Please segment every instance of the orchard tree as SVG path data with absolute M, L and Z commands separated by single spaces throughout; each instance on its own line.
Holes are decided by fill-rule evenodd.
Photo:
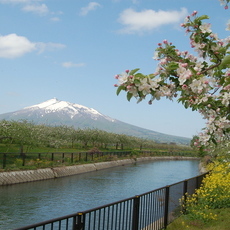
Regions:
M 4 143 L 7 143 L 12 142 L 12 138 L 10 134 L 9 133 L 10 127 L 10 123 L 8 121 L 2 120 L 0 122 L 0 141 Z
M 37 140 L 37 131 L 36 126 L 32 123 L 30 123 L 25 120 L 20 120 L 22 121 L 1 121 L 1 129 L 0 127 L 1 136 L 5 141 L 5 143 L 10 144 L 15 144 L 19 145 L 20 150 L 20 154 L 23 154 L 25 146 L 30 147 L 38 145 Z
M 181 25 L 189 36 L 191 46 L 197 54 L 196 57 L 187 51 L 180 51 L 170 42 L 166 40 L 158 44 L 154 57 L 154 59 L 158 61 L 158 65 L 155 73 L 147 75 L 140 73 L 139 69 L 127 70 L 124 73 L 114 76 L 120 82 L 114 86 L 118 87 L 117 95 L 122 91 L 126 91 L 128 101 L 134 96 L 139 103 L 149 95 L 150 95 L 149 105 L 155 100 L 159 100 L 163 97 L 172 100 L 177 97 L 178 102 L 183 104 L 185 108 L 190 108 L 194 111 L 199 111 L 207 121 L 207 125 L 195 140 L 193 140 L 193 144 L 201 150 L 208 150 L 215 145 L 223 143 L 229 143 L 230 131 L 230 50 L 230 37 L 224 38 L 220 38 L 211 30 L 211 24 L 206 22 L 209 18 L 207 15 L 199 16 L 196 10 L 192 14 L 186 17 L 184 23 Z M 221 0 L 221 4 L 227 9 L 229 0 Z M 230 31 L 230 22 L 225 29 Z

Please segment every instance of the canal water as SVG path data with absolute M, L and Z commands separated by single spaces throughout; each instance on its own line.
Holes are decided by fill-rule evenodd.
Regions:
M 195 160 L 181 160 L 169 161 L 164 160 L 162 161 L 140 162 L 135 164 L 123 166 L 77 175 L 55 179 L 5 186 L 0 186 L 0 230 L 9 230 L 66 215 L 86 210 L 134 196 L 171 184 L 199 175 L 199 161 Z

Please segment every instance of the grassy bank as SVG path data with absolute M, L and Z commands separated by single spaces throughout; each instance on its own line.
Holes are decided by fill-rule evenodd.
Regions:
M 164 144 L 156 144 L 156 148 L 152 149 L 145 149 L 142 151 L 135 149 L 115 149 L 115 147 L 106 149 L 89 146 L 86 148 L 80 148 L 80 146 L 75 146 L 75 148 L 68 148 L 64 146 L 58 149 L 52 148 L 37 148 L 29 149 L 29 152 L 25 151 L 22 155 L 19 151 L 19 147 L 16 145 L 12 145 L 8 146 L 0 143 L 0 171 L 10 171 L 43 168 L 49 167 L 64 166 L 68 166 L 87 163 L 95 162 L 110 161 L 119 159 L 132 158 L 151 156 L 191 156 L 196 157 L 197 153 L 190 148 L 186 146 L 180 146 Z M 26 147 L 23 149 L 26 150 Z M 7 153 L 6 148 L 8 151 Z
M 182 230 L 187 229 L 196 230 L 200 229 L 209 230 L 230 230 L 230 220 L 229 216 L 230 208 L 230 166 L 229 162 L 226 157 L 219 157 L 215 159 L 214 158 L 212 163 L 208 164 L 207 169 L 211 171 L 209 173 L 203 180 L 202 185 L 195 193 L 191 195 L 187 195 L 181 199 L 182 206 L 184 210 L 184 214 L 168 226 L 167 230 Z
M 211 210 L 212 214 L 217 216 L 216 220 L 211 220 L 207 222 L 203 223 L 205 222 L 197 220 L 192 220 L 188 219 L 186 215 L 184 215 L 172 222 L 167 228 L 167 230 L 187 230 L 185 229 L 194 230 L 229 230 L 230 228 L 230 217 L 229 219 L 230 208 L 222 208 L 224 209 L 219 209 Z

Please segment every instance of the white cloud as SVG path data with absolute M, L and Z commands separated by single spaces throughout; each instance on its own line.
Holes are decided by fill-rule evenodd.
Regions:
M 43 15 L 49 13 L 49 11 L 48 7 L 44 4 L 39 3 L 44 0 L 0 0 L 0 3 L 5 4 L 19 4 L 23 7 L 21 8 L 23 11 L 35 13 L 41 15 Z
M 48 43 L 38 42 L 36 44 L 36 48 L 40 54 L 41 53 L 42 53 L 46 51 L 53 51 L 58 49 L 62 49 L 66 47 L 64 44 L 56 43 L 50 43 L 52 42 Z
M 165 11 L 161 10 L 157 11 L 151 10 L 144 10 L 140 12 L 137 12 L 130 8 L 125 10 L 120 14 L 120 16 L 118 20 L 124 27 L 120 32 L 125 33 L 140 33 L 147 31 L 151 31 L 162 26 L 172 24 L 178 23 L 188 15 L 188 12 L 186 8 L 181 8 L 181 10 L 179 11 Z
M 62 48 L 66 47 L 65 46 L 65 45 L 57 43 L 49 43 L 33 42 L 29 41 L 26 37 L 20 36 L 16 34 L 8 34 L 10 35 L 2 36 L 0 34 L 0 58 L 17 58 L 22 56 L 27 53 L 34 52 L 32 51 L 37 51 L 41 53 L 45 51 L 50 51 Z
M 11 34 L 4 36 L 0 36 L 0 57 L 5 58 L 16 58 L 21 56 L 27 53 L 31 52 L 36 49 L 35 46 L 35 44 L 29 41 L 26 37 L 18 36 L 15 34 Z
M 129 0 L 132 2 L 130 3 L 137 4 L 141 1 L 137 0 Z M 111 1 L 116 3 L 118 2 L 121 2 L 123 0 L 113 0 Z
M 53 17 L 49 19 L 52 20 L 50 21 L 56 22 L 60 21 L 60 18 L 58 17 Z
M 64 62 L 63 61 L 62 66 L 66 68 L 77 67 L 81 67 L 85 66 L 85 63 L 78 63 L 68 62 Z
M 0 0 L 0 3 L 5 3 L 3 4 L 8 3 L 29 3 L 32 1 L 30 0 Z
M 81 10 L 80 15 L 84 16 L 88 14 L 90 11 L 95 10 L 97 10 L 95 9 L 101 6 L 99 3 L 95 2 L 90 2 L 86 7 L 82 7 Z
M 40 15 L 44 15 L 48 13 L 49 11 L 48 7 L 44 4 L 26 4 L 23 8 L 22 6 L 22 10 L 28 12 L 36 13 Z

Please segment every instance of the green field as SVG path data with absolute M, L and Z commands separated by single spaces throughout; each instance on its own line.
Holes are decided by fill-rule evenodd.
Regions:
M 143 150 L 131 149 L 117 149 L 113 146 L 107 149 L 90 146 L 86 148 L 75 146 L 77 148 L 69 148 L 65 147 L 59 148 L 47 148 L 49 147 L 40 148 L 42 147 L 29 149 L 29 152 L 25 152 L 21 153 L 18 145 L 12 145 L 8 146 L 0 143 L 0 171 L 7 171 L 18 170 L 33 169 L 50 167 L 61 166 L 65 166 L 88 163 L 95 162 L 110 161 L 118 159 L 143 157 L 146 156 L 197 156 L 196 152 L 188 147 L 184 146 L 185 147 L 180 146 L 164 144 L 156 144 L 155 148 L 147 149 Z M 23 148 L 26 150 L 26 147 Z

